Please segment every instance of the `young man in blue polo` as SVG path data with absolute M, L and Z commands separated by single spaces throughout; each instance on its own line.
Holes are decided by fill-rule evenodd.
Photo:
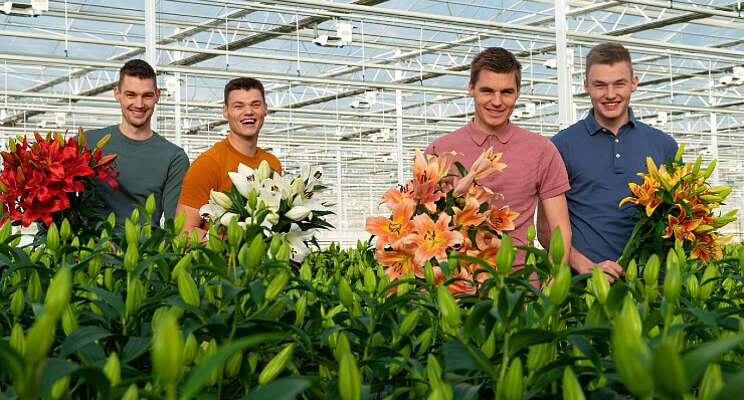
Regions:
M 611 279 L 624 275 L 623 269 L 616 261 L 620 256 L 638 219 L 634 209 L 628 203 L 619 208 L 620 199 L 631 195 L 628 182 L 642 183 L 637 173 L 647 171 L 646 159 L 649 155 L 658 166 L 676 154 L 677 144 L 672 137 L 637 120 L 629 106 L 631 94 L 638 86 L 638 77 L 634 75 L 629 52 L 620 43 L 608 42 L 597 45 L 586 55 L 586 72 L 584 87 L 591 100 L 592 108 L 584 119 L 561 131 L 552 138 L 565 163 L 571 188 L 565 193 L 569 212 L 572 232 L 572 245 L 569 256 L 569 264 L 577 273 L 590 273 L 597 264 Z

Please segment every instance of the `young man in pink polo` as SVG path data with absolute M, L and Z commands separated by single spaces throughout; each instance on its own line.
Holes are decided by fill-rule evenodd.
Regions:
M 526 240 L 527 229 L 533 223 L 536 208 L 540 202 L 551 230 L 560 226 L 567 256 L 571 241 L 571 231 L 564 193 L 570 188 L 564 164 L 555 146 L 546 138 L 517 126 L 509 120 L 520 94 L 521 74 L 521 65 L 511 52 L 502 48 L 488 48 L 476 56 L 471 63 L 471 75 L 468 87 L 475 106 L 475 115 L 467 125 L 433 141 L 427 148 L 427 154 L 439 154 L 453 150 L 460 154 L 455 158 L 468 169 L 480 154 L 491 146 L 495 153 L 502 153 L 501 161 L 508 165 L 501 173 L 493 174 L 479 183 L 504 196 L 491 206 L 498 208 L 507 205 L 519 215 L 514 222 L 516 228 L 508 234 L 516 245 L 533 245 Z M 519 252 L 515 260 L 515 267 L 523 266 L 525 253 Z

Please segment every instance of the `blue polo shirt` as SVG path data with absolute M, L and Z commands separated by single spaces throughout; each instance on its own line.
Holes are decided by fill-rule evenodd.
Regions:
M 672 137 L 635 119 L 633 112 L 629 108 L 629 121 L 620 128 L 617 135 L 599 125 L 595 118 L 592 108 L 584 119 L 559 132 L 551 139 L 562 156 L 568 175 L 571 188 L 565 193 L 569 212 L 572 231 L 572 245 L 593 262 L 598 263 L 605 260 L 618 260 L 639 217 L 631 203 L 626 203 L 621 207 L 617 206 L 623 198 L 630 196 L 629 182 L 641 183 L 642 179 L 636 174 L 647 171 L 646 157 L 651 156 L 657 166 L 676 154 L 678 144 Z

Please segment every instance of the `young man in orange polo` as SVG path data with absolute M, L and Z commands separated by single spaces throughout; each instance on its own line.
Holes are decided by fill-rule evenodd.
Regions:
M 230 191 L 232 183 L 227 172 L 237 171 L 240 163 L 254 169 L 265 159 L 273 170 L 281 172 L 281 164 L 276 157 L 257 146 L 258 136 L 268 111 L 262 82 L 252 78 L 240 77 L 228 82 L 224 90 L 223 116 L 229 122 L 229 132 L 227 137 L 199 156 L 191 165 L 184 178 L 178 205 L 176 209 L 176 216 L 186 212 L 186 220 L 183 231 L 188 232 L 197 229 L 200 238 L 204 238 L 206 231 L 202 226 L 204 221 L 199 212 L 199 208 L 209 202 L 210 190 L 221 191 Z

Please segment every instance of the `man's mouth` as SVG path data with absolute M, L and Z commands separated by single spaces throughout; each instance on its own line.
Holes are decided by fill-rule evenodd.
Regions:
M 239 122 L 244 126 L 254 126 L 256 123 L 256 119 L 250 118 L 248 119 L 244 119 Z

